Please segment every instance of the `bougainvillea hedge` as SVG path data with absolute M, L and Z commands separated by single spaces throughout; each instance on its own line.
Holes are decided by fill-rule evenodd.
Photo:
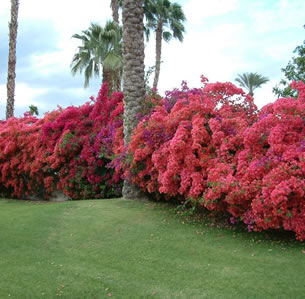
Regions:
M 102 87 L 96 99 L 79 107 L 60 108 L 39 119 L 29 115 L 19 119 L 15 118 L 0 123 L 0 195 L 26 198 L 32 194 L 47 198 L 55 190 L 62 190 L 71 199 L 110 197 L 119 195 L 123 177 L 156 197 L 189 202 L 216 212 L 227 213 L 232 222 L 243 221 L 252 230 L 282 229 L 295 232 L 298 240 L 305 240 L 305 84 L 301 82 L 292 84 L 299 92 L 299 99 L 283 98 L 258 110 L 251 97 L 231 83 L 210 83 L 202 76 L 203 88 L 191 89 L 183 81 L 182 88 L 167 92 L 163 99 L 154 91 L 143 100 L 143 109 L 138 115 L 139 123 L 128 146 L 124 146 L 122 122 L 123 108 L 122 93 L 115 93 L 109 99 L 106 86 Z
M 7 121 L 0 124 L 0 188 L 1 196 L 21 198 L 28 198 L 32 196 L 47 198 L 56 190 L 62 190 L 70 199 L 99 198 L 111 197 L 120 195 L 122 182 L 118 175 L 114 175 L 114 171 L 107 166 L 112 156 L 112 140 L 116 127 L 122 127 L 123 93 L 114 93 L 110 99 L 107 95 L 107 86 L 103 85 L 96 98 L 79 107 L 69 107 L 65 109 L 60 108 L 50 113 L 45 114 L 44 118 L 38 119 L 27 113 L 23 118 L 11 118 Z
M 203 76 L 204 87 L 200 89 L 190 90 L 184 84 L 182 90 L 175 90 L 171 93 L 154 108 L 154 112 L 148 117 L 144 117 L 134 132 L 132 140 L 128 148 L 124 150 L 125 159 L 122 166 L 125 176 L 148 193 L 162 194 L 167 198 L 178 198 L 182 201 L 187 200 L 195 204 L 217 212 L 229 212 L 232 222 L 243 221 L 250 230 L 282 229 L 294 231 L 298 240 L 305 239 L 305 100 L 305 85 L 301 82 L 293 86 L 299 90 L 299 99 L 280 99 L 258 111 L 253 103 L 253 99 L 231 83 L 209 83 Z

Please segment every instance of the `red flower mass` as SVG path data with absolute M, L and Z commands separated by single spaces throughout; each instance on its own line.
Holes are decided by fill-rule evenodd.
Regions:
M 298 240 L 305 240 L 305 83 L 296 81 L 291 86 L 299 91 L 298 99 L 282 98 L 258 111 L 251 97 L 231 83 L 210 83 L 202 76 L 203 88 L 189 89 L 184 81 L 181 90 L 175 89 L 163 98 L 153 92 L 144 99 L 142 111 L 138 115 L 139 123 L 133 132 L 130 144 L 125 147 L 123 141 L 123 93 L 114 93 L 111 97 L 107 97 L 107 86 L 103 85 L 97 97 L 79 107 L 59 108 L 39 119 L 27 114 L 23 117 L 0 122 L 0 196 L 26 198 L 32 195 L 48 198 L 58 188 L 73 199 L 111 197 L 120 195 L 123 177 L 157 198 L 161 196 L 169 200 L 176 198 L 183 202 L 187 201 L 213 211 L 229 213 L 229 219 L 244 221 L 249 230 L 283 229 L 295 232 Z

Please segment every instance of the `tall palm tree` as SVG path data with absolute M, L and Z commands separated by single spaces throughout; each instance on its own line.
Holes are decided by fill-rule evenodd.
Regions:
M 112 15 L 113 21 L 117 23 L 118 25 L 119 23 L 119 0 L 111 0 Z
M 132 131 L 137 125 L 137 119 L 136 115 L 140 111 L 145 95 L 144 66 L 144 36 L 143 13 L 143 0 L 123 0 L 123 7 L 122 17 L 123 25 L 123 81 L 124 103 L 124 142 L 126 146 L 129 142 Z M 141 193 L 138 188 L 130 184 L 125 179 L 123 190 L 123 198 L 137 198 L 141 197 Z
M 98 24 L 92 23 L 88 30 L 82 31 L 82 34 L 74 34 L 73 37 L 82 41 L 82 45 L 78 47 L 78 51 L 74 56 L 71 65 L 72 74 L 74 75 L 78 72 L 84 72 L 85 78 L 84 86 L 87 87 L 91 78 L 100 76 L 100 71 L 102 71 L 103 83 L 107 82 L 110 94 L 115 90 L 120 90 L 121 82 L 121 77 L 120 75 L 123 63 L 122 58 L 122 30 L 118 24 L 108 20 L 104 28 Z
M 147 20 L 146 29 L 146 36 L 148 39 L 151 31 L 155 32 L 156 42 L 156 50 L 155 71 L 155 75 L 153 83 L 153 88 L 157 88 L 160 73 L 162 41 L 163 39 L 168 43 L 172 38 L 176 38 L 182 42 L 183 40 L 183 34 L 185 30 L 183 23 L 186 19 L 186 18 L 180 5 L 176 3 L 172 3 L 168 0 L 145 0 L 144 3 L 145 16 Z
M 15 89 L 16 67 L 16 48 L 17 38 L 18 20 L 18 16 L 19 0 L 11 0 L 11 20 L 9 26 L 9 48 L 8 65 L 7 88 L 7 97 L 6 116 L 6 120 L 14 115 L 14 99 Z
M 240 86 L 246 88 L 251 96 L 255 95 L 253 91 L 257 88 L 261 87 L 262 84 L 264 84 L 270 80 L 268 78 L 256 73 L 244 73 L 242 74 L 238 74 L 238 77 L 234 80 L 238 82 Z
M 122 4 L 121 1 L 123 0 L 111 0 L 112 17 L 114 22 L 119 25 L 119 6 L 120 8 Z M 118 68 L 115 72 L 115 77 L 118 83 L 118 79 L 121 84 L 121 70 L 119 69 Z

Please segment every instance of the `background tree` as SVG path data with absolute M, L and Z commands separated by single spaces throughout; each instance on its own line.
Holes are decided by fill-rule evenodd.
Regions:
M 78 51 L 74 56 L 71 65 L 72 74 L 74 75 L 78 72 L 84 72 L 85 78 L 84 86 L 87 87 L 91 78 L 100 76 L 100 70 L 102 73 L 103 83 L 107 82 L 110 94 L 114 91 L 120 90 L 121 84 L 121 71 L 123 63 L 122 56 L 122 29 L 118 24 L 112 21 L 108 21 L 104 27 L 94 23 L 92 23 L 88 30 L 82 31 L 82 34 L 74 34 L 73 37 L 82 41 L 82 45 L 78 47 Z
M 157 88 L 160 72 L 161 59 L 162 39 L 168 42 L 173 38 L 177 38 L 181 43 L 183 40 L 183 34 L 185 30 L 183 23 L 186 19 L 182 9 L 180 5 L 176 3 L 172 3 L 168 0 L 145 0 L 144 3 L 145 16 L 147 21 L 146 26 L 146 36 L 148 39 L 151 31 L 155 32 L 156 40 L 156 53 L 155 70 L 155 74 L 153 84 L 153 88 Z
M 119 26 L 119 8 L 120 8 L 122 4 L 121 1 L 123 0 L 111 0 L 112 15 L 113 21 L 117 23 Z M 116 69 L 115 72 L 115 77 L 117 82 L 116 84 L 120 83 L 121 85 L 121 73 L 122 69 Z
M 301 81 L 305 82 L 305 40 L 303 44 L 297 47 L 296 48 L 293 53 L 295 53 L 298 55 L 296 57 L 292 57 L 292 60 L 288 62 L 288 65 L 280 70 L 284 73 L 285 79 L 282 79 L 278 85 L 273 88 L 273 92 L 278 98 L 283 97 L 290 97 L 297 98 L 298 92 L 295 90 L 291 90 L 290 83 L 294 81 Z
M 137 126 L 137 114 L 140 110 L 145 96 L 144 68 L 144 36 L 143 13 L 143 0 L 124 0 L 123 3 L 122 19 L 123 23 L 123 82 L 124 104 L 124 143 L 125 145 L 129 143 L 132 130 Z M 125 180 L 123 190 L 123 198 L 138 198 L 142 196 L 140 190 Z
M 257 88 L 261 87 L 262 84 L 264 84 L 270 80 L 268 78 L 256 73 L 245 73 L 241 74 L 238 74 L 238 77 L 234 80 L 238 82 L 240 86 L 248 90 L 248 92 L 252 97 L 254 94 L 254 90 Z
M 7 97 L 6 116 L 6 120 L 14 115 L 14 102 L 15 90 L 16 68 L 16 48 L 17 38 L 18 20 L 18 16 L 19 0 L 11 0 L 11 20 L 9 24 L 9 46 L 8 65 L 7 88 Z
M 30 105 L 29 108 L 29 113 L 32 115 L 37 115 L 38 117 L 39 114 L 38 107 L 34 105 Z
M 113 21 L 117 23 L 118 25 L 119 23 L 119 0 L 111 0 L 112 15 Z

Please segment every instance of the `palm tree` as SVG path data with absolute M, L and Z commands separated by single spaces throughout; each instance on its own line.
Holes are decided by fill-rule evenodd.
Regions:
M 242 74 L 238 74 L 238 78 L 235 79 L 239 84 L 242 87 L 246 88 L 251 96 L 253 97 L 254 93 L 252 92 L 257 88 L 261 87 L 262 84 L 264 84 L 270 80 L 268 78 L 256 73 L 244 73 L 241 75 Z
M 184 14 L 180 5 L 176 3 L 172 3 L 168 0 L 145 0 L 144 3 L 145 16 L 147 20 L 146 29 L 146 37 L 149 38 L 150 30 L 155 31 L 156 41 L 156 50 L 155 71 L 155 75 L 153 84 L 153 88 L 157 88 L 160 72 L 161 58 L 162 38 L 168 43 L 173 37 L 178 39 L 181 43 L 183 40 L 183 34 L 185 30 L 183 23 L 186 19 Z
M 113 21 L 117 23 L 118 25 L 119 23 L 119 0 L 111 0 L 111 4 L 112 12 Z
M 78 47 L 78 51 L 74 56 L 71 65 L 72 74 L 74 75 L 78 72 L 84 72 L 85 78 L 84 86 L 87 87 L 91 78 L 100 76 L 100 71 L 102 70 L 103 83 L 107 82 L 110 95 L 113 90 L 120 90 L 121 82 L 121 75 L 120 77 L 123 62 L 122 59 L 122 30 L 118 24 L 108 20 L 104 28 L 98 24 L 92 23 L 88 30 L 82 31 L 82 35 L 74 34 L 73 38 L 80 39 L 83 45 Z
M 16 64 L 16 48 L 17 38 L 18 20 L 18 16 L 19 0 L 11 0 L 11 21 L 9 25 L 9 48 L 8 65 L 7 88 L 7 98 L 6 115 L 6 119 L 8 119 L 14 115 L 14 96 L 15 92 Z
M 144 66 L 144 36 L 143 13 L 143 0 L 124 0 L 123 3 L 122 19 L 123 23 L 123 81 L 124 103 L 124 142 L 126 146 L 129 142 L 132 131 L 137 125 L 137 119 L 136 115 L 140 111 L 145 95 Z M 139 189 L 129 183 L 125 179 L 123 190 L 123 198 L 137 198 L 141 197 L 141 193 Z

